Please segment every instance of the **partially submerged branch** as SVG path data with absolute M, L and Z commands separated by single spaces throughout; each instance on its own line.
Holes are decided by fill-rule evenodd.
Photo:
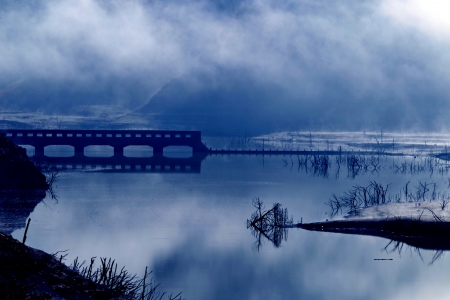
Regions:
M 312 231 L 333 232 L 337 233 L 365 235 L 381 237 L 391 240 L 400 247 L 403 243 L 417 248 L 433 250 L 450 250 L 450 222 L 445 221 L 444 217 L 435 213 L 431 208 L 424 208 L 418 217 L 413 217 L 391 216 L 385 218 L 369 219 L 360 218 L 310 223 L 303 223 L 293 224 L 292 217 L 289 220 L 287 209 L 282 209 L 280 203 L 275 203 L 271 209 L 265 211 L 261 199 L 257 198 L 252 202 L 256 210 L 247 222 L 247 226 L 256 238 L 255 247 L 259 250 L 262 245 L 264 238 L 266 238 L 273 243 L 275 247 L 280 247 L 282 240 L 287 240 L 287 228 L 300 228 Z M 338 197 L 334 196 L 327 204 L 335 211 L 341 209 Z M 372 189 L 380 191 L 379 199 L 384 199 L 381 194 L 385 194 L 389 187 L 371 183 Z M 352 201 L 363 201 L 364 189 L 358 189 Z M 366 197 L 370 199 L 374 192 L 370 192 Z M 430 215 L 423 219 L 424 213 Z
M 280 247 L 282 240 L 287 240 L 287 228 L 291 227 L 293 224 L 292 216 L 289 220 L 287 209 L 282 209 L 280 203 L 275 203 L 272 208 L 266 211 L 264 209 L 263 202 L 258 198 L 254 198 L 252 203 L 256 210 L 252 215 L 250 219 L 247 220 L 247 228 L 250 228 L 251 232 L 257 239 L 256 248 L 259 250 L 262 245 L 261 237 L 263 236 L 272 242 L 275 247 Z

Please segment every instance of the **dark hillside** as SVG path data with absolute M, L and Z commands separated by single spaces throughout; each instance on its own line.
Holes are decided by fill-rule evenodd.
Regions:
M 29 159 L 24 148 L 17 146 L 2 133 L 0 133 L 0 190 L 32 190 L 47 189 L 49 186 L 46 181 L 46 177 L 36 167 Z

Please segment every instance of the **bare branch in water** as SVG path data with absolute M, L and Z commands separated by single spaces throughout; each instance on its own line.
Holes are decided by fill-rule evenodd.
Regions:
M 256 210 L 252 215 L 251 218 L 247 220 L 247 228 L 250 228 L 251 232 L 257 239 L 255 247 L 258 251 L 262 245 L 262 241 L 261 237 L 263 236 L 273 243 L 275 247 L 280 247 L 282 240 L 287 240 L 287 228 L 293 225 L 292 216 L 289 220 L 287 209 L 282 209 L 280 203 L 275 203 L 271 209 L 266 211 L 264 209 L 263 202 L 258 198 L 254 198 L 252 203 Z

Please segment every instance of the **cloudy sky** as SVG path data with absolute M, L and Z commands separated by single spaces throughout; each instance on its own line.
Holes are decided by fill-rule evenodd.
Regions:
M 183 119 L 179 112 L 191 107 L 191 117 L 186 121 L 205 115 L 204 123 L 217 121 L 221 127 L 231 120 L 250 128 L 264 122 L 267 128 L 294 130 L 322 129 L 387 130 L 450 130 L 447 113 L 450 109 L 450 50 L 450 3 L 440 0 L 358 0 L 336 1 L 308 0 L 163 0 L 78 0 L 18 1 L 0 0 L 0 99 L 4 108 L 46 111 L 81 104 L 117 104 L 133 110 L 148 104 L 145 111 Z M 214 110 L 221 110 L 222 117 L 218 118 Z

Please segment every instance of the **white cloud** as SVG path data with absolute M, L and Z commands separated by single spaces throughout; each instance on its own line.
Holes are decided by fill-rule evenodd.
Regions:
M 446 30 L 449 22 L 444 16 L 448 8 L 443 1 L 396 0 L 390 1 L 295 1 L 253 0 L 243 1 L 237 13 L 219 11 L 208 0 L 165 1 L 117 0 L 106 2 L 94 0 L 54 0 L 37 9 L 19 6 L 0 12 L 0 80 L 12 82 L 26 76 L 58 82 L 66 80 L 79 83 L 79 88 L 87 92 L 93 85 L 98 93 L 105 86 L 132 79 L 142 90 L 138 94 L 127 97 L 127 87 L 121 88 L 122 101 L 133 101 L 143 104 L 166 83 L 173 78 L 189 75 L 198 71 L 209 72 L 212 76 L 223 68 L 244 70 L 262 84 L 269 82 L 283 88 L 290 97 L 287 101 L 315 102 L 319 105 L 329 105 L 332 97 L 346 99 L 351 107 L 359 107 L 363 101 L 387 101 L 391 98 L 406 105 L 414 106 L 417 99 L 423 102 L 423 97 L 440 97 L 450 93 L 448 82 L 450 74 L 446 67 L 450 61 L 447 39 L 435 38 Z
M 371 61 L 363 40 L 366 34 L 373 34 L 373 28 L 358 28 L 360 21 L 349 8 L 341 7 L 339 12 L 330 13 L 325 4 L 315 9 L 324 10 L 323 14 L 310 14 L 310 4 L 292 6 L 289 11 L 286 7 L 278 7 L 270 1 L 251 1 L 252 12 L 240 17 L 217 13 L 206 4 L 189 2 L 179 3 L 174 2 L 145 4 L 139 1 L 115 1 L 107 8 L 93 0 L 72 1 L 71 0 L 51 1 L 45 9 L 34 12 L 24 9 L 3 13 L 0 29 L 0 43 L 5 46 L 0 49 L 0 64 L 4 73 L 23 73 L 41 76 L 60 78 L 64 77 L 92 79 L 93 75 L 99 76 L 138 74 L 149 76 L 160 84 L 171 78 L 188 73 L 194 69 L 221 66 L 250 69 L 272 80 L 286 81 L 307 80 L 312 77 L 311 70 L 324 69 L 335 72 L 344 72 L 357 78 L 360 74 L 352 74 Z M 355 25 L 357 30 L 351 29 Z
M 450 14 L 450 2 L 443 0 L 384 0 L 382 6 L 382 10 L 387 14 L 403 24 L 409 26 L 418 28 L 436 37 L 447 38 L 450 33 L 450 20 L 448 17 Z

